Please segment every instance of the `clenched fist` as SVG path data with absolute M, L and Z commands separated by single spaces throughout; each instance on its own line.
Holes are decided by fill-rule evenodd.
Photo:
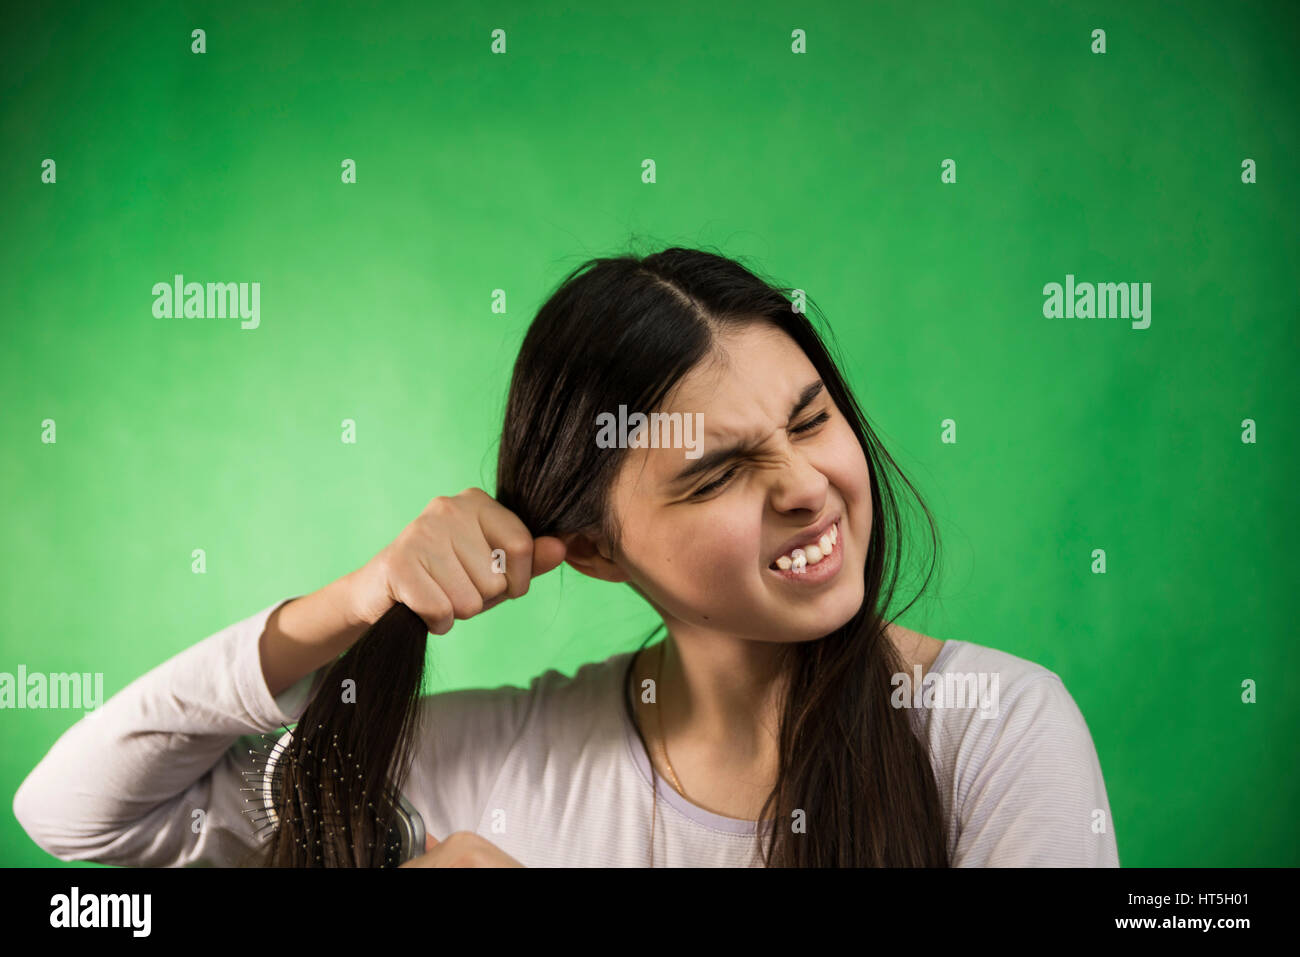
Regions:
M 350 624 L 373 624 L 396 603 L 401 602 L 424 621 L 431 634 L 445 635 L 456 620 L 467 620 L 507 600 L 525 595 L 532 579 L 557 567 L 567 554 L 564 542 L 555 536 L 533 537 L 520 519 L 480 488 L 469 488 L 454 496 L 438 496 L 387 546 L 361 568 L 345 576 L 347 615 Z

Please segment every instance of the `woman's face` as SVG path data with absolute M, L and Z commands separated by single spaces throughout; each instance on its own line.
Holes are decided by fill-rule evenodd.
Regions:
M 702 435 L 691 435 L 695 448 L 630 448 L 613 490 L 613 505 L 622 525 L 622 550 L 612 556 L 627 580 L 663 615 L 671 634 L 716 632 L 759 641 L 784 642 L 818 639 L 846 622 L 857 612 L 864 598 L 863 573 L 872 520 L 868 463 L 851 427 L 824 387 L 791 414 L 820 376 L 795 342 L 776 328 L 761 323 L 723 336 L 721 362 L 706 361 L 681 380 L 659 412 L 676 412 L 702 425 Z M 800 574 L 773 569 L 774 559 L 817 540 L 821 528 L 838 517 L 838 538 L 830 555 Z M 682 471 L 706 463 L 711 453 L 739 442 L 750 448 L 679 480 Z

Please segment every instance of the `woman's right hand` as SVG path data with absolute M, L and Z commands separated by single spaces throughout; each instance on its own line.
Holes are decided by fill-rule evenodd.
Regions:
M 355 624 L 373 624 L 396 603 L 404 604 L 423 620 L 432 634 L 445 635 L 457 619 L 467 620 L 509 598 L 518 598 L 527 592 L 532 578 L 550 571 L 563 561 L 566 549 L 563 540 L 549 536 L 534 538 L 520 519 L 483 490 L 473 486 L 455 496 L 436 496 L 396 538 L 362 567 L 346 576 L 349 614 Z
M 497 846 L 474 832 L 463 831 L 453 833 L 441 841 L 430 835 L 426 836 L 425 853 L 402 864 L 398 868 L 447 867 L 524 867 L 524 865 Z

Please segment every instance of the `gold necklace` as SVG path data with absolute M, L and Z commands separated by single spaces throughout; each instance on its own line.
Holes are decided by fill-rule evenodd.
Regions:
M 669 771 L 675 788 L 682 797 L 686 797 L 670 762 L 666 748 L 666 738 L 663 731 L 662 712 L 661 708 L 656 708 L 660 737 L 659 741 L 665 764 Z M 662 651 L 663 643 L 661 643 L 656 682 L 656 694 L 662 686 L 661 680 L 662 674 L 663 655 Z
M 661 688 L 663 658 L 662 649 L 667 641 L 661 643 L 655 682 L 656 704 L 656 712 L 660 738 L 659 742 L 664 761 L 669 771 L 675 788 L 684 799 L 689 800 L 679 782 L 670 762 L 666 747 L 666 739 L 663 731 L 662 712 L 658 707 L 659 703 L 658 695 Z M 650 866 L 653 867 L 654 853 L 653 855 L 657 801 L 657 787 L 652 787 L 652 818 L 650 842 Z M 647 751 L 647 759 L 651 766 L 652 781 L 654 774 L 653 761 Z
M 647 749 L 647 760 L 650 765 L 652 785 L 652 803 L 650 841 L 650 867 L 654 867 L 654 847 L 657 812 L 657 797 L 658 789 L 653 783 L 655 773 L 652 757 Z M 675 789 L 685 798 L 684 792 L 671 765 L 663 739 L 662 712 L 657 710 L 660 739 L 660 746 L 663 753 L 665 763 L 669 769 Z M 660 653 L 655 682 L 656 708 L 659 704 L 658 694 L 661 683 L 663 657 Z

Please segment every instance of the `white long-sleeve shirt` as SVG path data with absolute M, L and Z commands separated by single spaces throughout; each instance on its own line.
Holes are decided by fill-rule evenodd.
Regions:
M 204 639 L 138 678 L 65 732 L 19 787 L 12 806 L 19 823 L 39 846 L 59 859 L 141 866 L 234 866 L 265 837 L 255 786 L 263 758 L 284 728 L 300 719 L 324 667 L 275 697 L 264 683 L 258 643 L 268 617 L 284 599 Z M 650 764 L 623 706 L 621 682 L 631 651 L 581 666 L 571 678 L 549 669 L 528 685 L 450 691 L 421 697 L 411 771 L 401 790 L 436 838 L 462 830 L 475 831 L 527 866 L 648 866 L 651 816 Z M 946 705 L 908 709 L 915 728 L 928 744 L 948 825 L 947 844 L 954 866 L 1119 866 L 1114 829 L 1097 753 L 1083 716 L 1058 676 L 1037 664 L 980 644 L 949 639 L 926 676 L 996 676 L 996 697 L 955 705 L 950 686 Z M 658 774 L 654 866 L 759 866 L 754 822 L 725 817 L 691 804 Z

